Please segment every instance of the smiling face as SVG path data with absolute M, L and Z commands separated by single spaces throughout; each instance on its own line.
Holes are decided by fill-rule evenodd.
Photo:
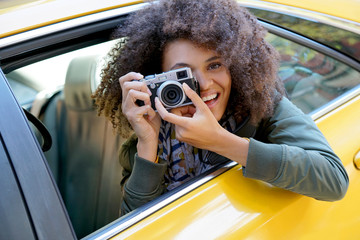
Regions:
M 231 88 L 231 80 L 230 73 L 227 67 L 225 66 L 224 61 L 216 52 L 198 46 L 192 43 L 191 41 L 183 39 L 178 39 L 167 44 L 164 51 L 162 66 L 163 71 L 167 71 L 184 67 L 190 67 L 200 86 L 200 96 L 209 108 L 217 120 L 219 121 L 225 112 L 230 94 Z

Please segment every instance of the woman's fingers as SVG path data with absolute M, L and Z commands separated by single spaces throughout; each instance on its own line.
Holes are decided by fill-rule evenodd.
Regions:
M 128 113 L 127 113 L 130 109 L 135 107 L 139 107 L 139 105 L 137 105 L 136 101 L 139 100 L 144 102 L 144 105 L 151 105 L 150 102 L 150 97 L 148 93 L 141 92 L 133 89 L 130 89 L 126 95 L 127 96 L 123 96 L 122 106 L 122 110 L 124 114 L 128 115 Z
M 122 87 L 123 99 L 124 101 L 130 91 L 135 91 L 145 93 L 148 95 L 151 95 L 151 91 L 150 91 L 145 83 L 140 81 L 127 81 L 129 82 L 124 82 Z
M 167 111 L 164 107 L 160 101 L 158 97 L 156 97 L 155 100 L 155 105 L 156 109 L 163 120 L 167 121 L 174 124 L 179 125 L 185 124 L 185 118 L 183 117 L 181 117 Z
M 132 103 L 134 103 L 138 100 L 144 101 L 145 105 L 150 105 L 150 97 L 148 93 L 143 92 L 132 89 L 130 89 L 128 93 L 129 98 L 130 98 Z
M 124 82 L 122 87 L 123 91 L 127 92 L 132 89 L 138 91 L 139 91 L 150 94 L 151 96 L 151 91 L 150 91 L 145 83 L 146 82 L 138 81 L 127 81 L 129 82 Z
M 150 95 L 151 95 L 151 91 L 148 89 L 146 84 L 142 81 L 136 81 L 142 79 L 143 79 L 143 75 L 139 73 L 131 72 L 119 78 L 119 82 L 122 90 L 122 100 L 125 101 L 125 97 L 126 98 L 129 91 L 133 89 L 134 90 L 141 92 L 147 93 Z
M 156 115 L 155 111 L 152 109 L 150 105 L 145 105 L 140 107 L 134 108 L 127 112 L 127 116 L 126 116 L 130 123 L 138 123 L 145 120 L 144 116 L 148 115 L 149 116 L 152 118 Z
M 150 97 L 151 93 L 144 81 L 136 81 L 138 80 L 144 78 L 142 77 L 144 76 L 139 73 L 131 72 L 119 78 L 119 82 L 121 86 L 122 92 L 122 112 L 128 116 L 133 111 L 130 111 L 132 108 L 137 107 L 136 101 L 139 100 L 143 101 L 145 105 L 149 105 L 150 104 L 150 100 L 149 95 Z
M 119 78 L 119 82 L 122 88 L 123 88 L 123 84 L 126 82 L 130 82 L 134 80 L 139 80 L 143 78 L 143 75 L 142 74 L 133 72 L 130 72 L 124 75 Z
M 185 93 L 187 96 L 193 103 L 197 110 L 203 111 L 207 111 L 209 110 L 205 103 L 202 100 L 198 94 L 193 90 L 185 83 L 182 84 Z
M 168 112 L 163 106 L 158 98 L 155 98 L 155 104 L 156 108 L 160 115 L 164 120 L 172 123 L 177 125 L 184 126 L 188 124 L 189 118 L 189 117 L 193 117 L 193 115 L 197 113 L 200 114 L 205 112 L 206 113 L 211 113 L 207 106 L 206 105 L 202 100 L 198 94 L 193 90 L 185 83 L 183 83 L 183 87 L 184 91 L 187 96 L 193 103 L 195 107 L 191 106 L 186 106 L 173 109 L 171 113 Z

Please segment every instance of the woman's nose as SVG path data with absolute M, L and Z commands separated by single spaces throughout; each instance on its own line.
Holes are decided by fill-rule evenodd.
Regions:
M 200 86 L 200 90 L 203 91 L 209 89 L 212 83 L 212 81 L 210 77 L 204 73 L 198 72 L 194 74 L 196 75 L 195 76 L 197 80 L 198 81 Z

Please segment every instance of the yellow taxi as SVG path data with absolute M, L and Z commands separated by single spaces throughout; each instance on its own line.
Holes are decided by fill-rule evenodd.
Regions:
M 117 152 L 124 139 L 114 133 L 111 124 L 104 117 L 98 117 L 91 96 L 100 80 L 100 74 L 108 53 L 116 42 L 125 40 L 123 38 L 113 39 L 112 34 L 115 28 L 123 25 L 128 15 L 147 5 L 143 1 L 120 0 L 97 1 L 93 0 L 80 0 L 71 2 L 64 0 L 0 1 L 0 219 L 0 239 L 247 239 L 359 239 L 360 213 L 360 123 L 360 2 L 356 0 L 320 0 L 316 1 L 274 0 L 270 1 L 248 0 L 238 0 L 239 4 L 249 9 L 268 31 L 267 39 L 280 52 L 281 58 L 279 74 L 285 85 L 289 99 L 302 110 L 313 118 L 344 165 L 349 176 L 350 185 L 347 194 L 342 200 L 334 202 L 324 202 L 281 189 L 260 181 L 244 178 L 242 174 L 242 167 L 233 162 L 221 164 L 202 175 L 165 194 L 124 216 L 119 216 L 121 170 Z

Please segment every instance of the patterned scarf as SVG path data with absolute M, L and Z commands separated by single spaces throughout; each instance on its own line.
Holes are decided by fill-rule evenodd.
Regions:
M 199 149 L 183 142 L 178 141 L 175 137 L 175 125 L 162 120 L 159 136 L 159 148 L 158 152 L 160 161 L 166 161 L 168 165 L 167 171 L 165 174 L 165 183 L 167 187 L 167 190 L 171 190 L 194 177 L 199 175 L 204 172 L 213 167 L 214 165 L 209 162 L 210 151 Z M 233 132 L 237 126 L 234 117 L 231 115 L 224 115 L 222 119 L 218 122 L 227 130 Z

